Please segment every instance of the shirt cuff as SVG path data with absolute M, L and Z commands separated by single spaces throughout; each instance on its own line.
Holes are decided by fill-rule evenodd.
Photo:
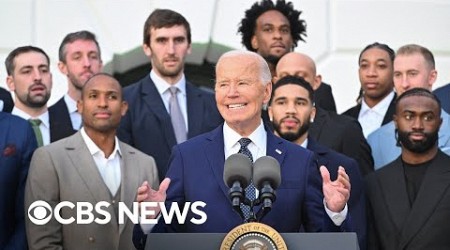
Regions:
M 140 223 L 140 216 L 138 217 L 141 228 L 144 234 L 146 234 L 150 233 L 153 228 L 156 224 L 148 223 Z M 161 216 L 161 213 L 159 213 L 159 214 L 155 219 L 156 221 L 160 221 L 159 220 Z
M 324 198 L 323 202 L 325 209 L 326 212 L 330 218 L 336 226 L 341 226 L 341 225 L 345 220 L 347 216 L 348 212 L 348 208 L 347 203 L 344 208 L 341 212 L 337 213 L 330 210 L 329 210 L 326 205 L 325 199 Z

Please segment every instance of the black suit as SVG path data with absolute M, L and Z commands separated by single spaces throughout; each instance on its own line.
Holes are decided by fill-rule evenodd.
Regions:
M 155 159 L 159 173 L 160 180 L 163 180 L 167 171 L 168 162 L 171 152 L 172 147 L 177 144 L 170 116 L 165 107 L 162 99 L 155 85 L 148 74 L 138 82 L 124 88 L 124 99 L 128 102 L 129 106 L 127 113 L 122 119 L 120 127 L 118 131 L 118 137 L 123 141 L 151 156 Z M 186 82 L 188 125 L 188 139 L 198 135 L 212 130 L 221 124 L 223 120 L 218 111 L 213 94 L 200 89 L 188 82 Z
M 317 108 L 316 116 L 309 130 L 309 135 L 319 143 L 356 160 L 358 163 L 363 176 L 373 171 L 374 162 L 371 154 L 371 150 L 363 134 L 362 129 L 358 121 L 346 116 L 336 114 L 336 113 Z
M 394 94 L 394 98 L 391 101 L 388 108 L 381 125 L 382 126 L 392 121 L 393 120 L 393 116 L 395 112 L 395 103 L 397 96 L 398 95 Z M 341 114 L 346 115 L 358 120 L 360 111 L 361 109 L 361 104 L 357 104 L 357 105 L 349 109 L 343 113 Z
M 0 87 L 0 100 L 4 101 L 3 102 L 3 110 L 0 110 L 1 111 L 9 113 L 11 113 L 12 110 L 14 106 L 14 102 L 12 98 L 11 93 L 5 89 Z
M 367 176 L 366 185 L 368 204 L 368 216 L 369 249 L 437 249 L 450 249 L 450 239 L 449 235 L 450 229 L 450 157 L 439 150 L 436 156 L 428 167 L 415 200 L 411 207 L 406 187 L 401 157 L 386 166 Z
M 322 82 L 318 89 L 317 88 L 314 92 L 314 98 L 315 106 L 321 108 L 325 110 L 336 112 L 336 107 L 334 98 L 332 93 L 332 89 L 331 86 L 323 82 Z
M 73 129 L 73 128 L 67 106 L 64 100 L 63 96 L 62 98 L 48 109 L 49 113 L 50 133 L 50 142 L 54 142 L 72 135 L 76 133 L 77 131 Z

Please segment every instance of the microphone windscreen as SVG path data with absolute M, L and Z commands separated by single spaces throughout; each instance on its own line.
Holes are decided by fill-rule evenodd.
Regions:
M 247 187 L 250 182 L 252 175 L 252 163 L 249 158 L 245 154 L 238 153 L 229 156 L 226 160 L 224 166 L 224 172 L 223 177 L 224 181 L 230 189 L 235 181 L 239 181 L 243 188 Z
M 280 165 L 276 159 L 270 156 L 264 156 L 259 158 L 254 162 L 253 177 L 253 182 L 258 189 L 262 188 L 265 182 L 269 182 L 273 189 L 277 189 L 281 182 L 281 178 Z

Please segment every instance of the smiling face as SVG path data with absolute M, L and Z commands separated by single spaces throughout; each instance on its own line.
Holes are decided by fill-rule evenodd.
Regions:
M 393 91 L 393 64 L 390 58 L 388 53 L 384 50 L 375 47 L 370 49 L 369 49 L 362 53 L 359 64 L 359 77 L 364 94 L 364 99 L 369 99 L 373 102 L 377 103 Z
M 255 33 L 251 41 L 253 49 L 270 63 L 276 64 L 280 58 L 291 50 L 293 46 L 293 42 L 290 28 L 290 24 L 287 18 L 280 12 L 276 10 L 269 10 L 260 15 L 256 20 L 256 24 Z
M 96 75 L 88 81 L 83 89 L 82 95 L 82 99 L 78 101 L 77 106 L 79 112 L 81 113 L 83 121 L 83 125 L 88 133 L 93 132 L 102 133 L 115 132 L 120 123 L 121 117 L 127 112 L 127 103 L 123 101 L 121 88 L 119 83 L 113 78 L 107 75 L 99 74 L 101 75 Z
M 34 51 L 22 53 L 14 57 L 14 71 L 11 75 L 7 77 L 7 83 L 10 90 L 14 91 L 16 96 L 16 103 L 15 105 L 23 110 L 27 110 L 27 108 L 40 108 L 46 106 L 48 100 L 50 96 L 52 85 L 52 76 L 49 67 L 49 63 L 44 55 Z
M 218 109 L 223 118 L 230 127 L 243 136 L 247 136 L 257 128 L 261 121 L 261 112 L 263 104 L 268 103 L 270 98 L 271 88 L 270 80 L 264 84 L 262 81 L 262 63 L 265 63 L 263 58 L 251 52 L 246 52 L 251 54 L 236 54 L 221 57 L 216 67 L 216 75 L 215 96 Z M 265 70 L 269 70 L 266 64 Z

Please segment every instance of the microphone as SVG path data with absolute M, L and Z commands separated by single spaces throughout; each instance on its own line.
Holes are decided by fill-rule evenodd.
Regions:
M 240 204 L 245 201 L 244 190 L 249 184 L 251 180 L 252 174 L 252 163 L 249 158 L 245 154 L 237 153 L 229 156 L 226 160 L 224 165 L 224 169 L 223 178 L 225 183 L 230 189 L 228 193 L 232 203 L 232 206 L 241 217 L 243 219 L 245 219 L 243 214 L 241 210 Z
M 272 207 L 272 203 L 276 201 L 276 190 L 279 186 L 281 182 L 281 178 L 280 165 L 276 159 L 272 157 L 268 156 L 264 156 L 259 158 L 254 162 L 253 177 L 253 182 L 260 192 L 258 199 L 258 205 L 262 202 L 262 206 L 257 214 L 258 221 L 261 221 L 264 216 L 270 211 Z

